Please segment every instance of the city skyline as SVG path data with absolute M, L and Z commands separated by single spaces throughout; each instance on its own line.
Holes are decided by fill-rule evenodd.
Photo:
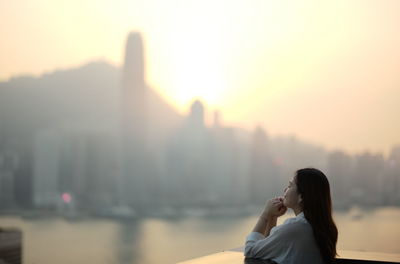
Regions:
M 162 3 L 156 1 L 136 2 L 124 1 L 82 4 L 72 1 L 63 4 L 43 1 L 40 3 L 27 1 L 23 4 L 5 1 L 1 13 L 5 21 L 0 33 L 8 36 L 2 44 L 0 68 L 1 72 L 0 79 L 4 80 L 25 72 L 36 76 L 58 69 L 74 68 L 96 58 L 102 58 L 114 65 L 121 65 L 122 57 L 120 52 L 125 34 L 133 29 L 141 32 L 144 36 L 147 82 L 181 114 L 185 114 L 193 98 L 200 98 L 210 110 L 206 118 L 209 124 L 215 109 L 221 112 L 225 124 L 251 130 L 259 124 L 268 129 L 271 135 L 295 135 L 300 138 L 326 147 L 330 150 L 341 149 L 352 154 L 366 151 L 381 152 L 388 156 L 391 146 L 399 143 L 400 126 L 397 121 L 397 114 L 400 110 L 396 100 L 400 95 L 398 72 L 400 57 L 397 47 L 399 43 L 398 15 L 399 3 L 391 1 L 372 2 L 344 1 L 317 4 L 311 0 L 299 3 L 235 2 L 222 2 L 217 5 L 207 1 L 174 2 Z M 52 24 L 45 23 L 50 19 Z
M 347 207 L 354 203 L 368 206 L 397 205 L 399 201 L 398 193 L 400 146 L 392 146 L 390 156 L 386 158 L 380 153 L 364 152 L 351 156 L 341 151 L 330 151 L 295 137 L 272 137 L 268 129 L 258 126 L 251 131 L 227 125 L 221 121 L 220 113 L 215 113 L 212 126 L 205 124 L 206 106 L 199 100 L 192 102 L 189 113 L 181 116 L 146 82 L 143 38 L 139 32 L 130 32 L 126 40 L 124 66 L 120 69 L 104 62 L 91 63 L 76 69 L 61 71 L 38 78 L 18 78 L 6 83 L 0 83 L 1 100 L 0 107 L 0 184 L 5 191 L 0 198 L 3 208 L 17 206 L 63 210 L 69 208 L 92 212 L 96 214 L 119 215 L 121 210 L 136 210 L 140 213 L 150 206 L 165 207 L 200 206 L 213 207 L 265 203 L 265 198 L 280 195 L 290 176 L 299 168 L 316 167 L 326 172 L 332 183 L 332 192 L 338 208 Z
M 198 97 L 195 97 L 188 101 L 186 107 L 183 112 L 176 108 L 168 101 L 169 100 L 161 95 L 155 87 L 151 87 L 157 95 L 165 101 L 165 107 L 169 108 L 168 111 L 174 111 L 176 115 L 183 117 L 189 115 L 191 106 L 194 102 L 199 101 L 205 106 L 204 115 L 204 121 L 206 126 L 210 128 L 215 124 L 216 119 L 218 114 L 218 122 L 222 122 L 224 126 L 241 129 L 248 133 L 252 133 L 252 131 L 256 130 L 260 127 L 267 130 L 270 137 L 277 139 L 284 138 L 292 138 L 314 146 L 323 148 L 327 151 L 332 152 L 338 151 L 352 156 L 366 153 L 375 154 L 381 154 L 387 159 L 393 148 L 400 145 L 400 140 L 388 146 L 386 150 L 378 149 L 371 149 L 367 147 L 352 151 L 343 146 L 331 147 L 324 144 L 324 142 L 318 142 L 312 139 L 308 139 L 299 134 L 291 131 L 273 134 L 270 130 L 266 122 L 257 122 L 248 127 L 247 126 L 243 127 L 237 124 L 227 123 L 224 119 L 224 112 L 217 108 L 209 108 L 207 102 Z M 107 61 L 99 60 L 90 61 L 76 67 L 61 69 L 54 69 L 53 71 L 42 73 L 44 74 L 38 76 L 26 75 L 19 75 L 11 77 L 10 80 L 2 83 L 4 84 L 11 81 L 20 80 L 27 78 L 31 78 L 36 79 L 51 75 L 55 73 L 66 72 L 86 67 L 90 65 L 101 64 L 108 65 L 122 71 L 123 66 L 116 66 Z

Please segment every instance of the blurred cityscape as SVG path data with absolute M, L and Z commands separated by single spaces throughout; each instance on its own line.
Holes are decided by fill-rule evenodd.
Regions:
M 178 210 L 194 208 L 206 208 L 223 212 L 227 208 L 237 211 L 252 205 L 262 204 L 270 197 L 281 195 L 285 186 L 298 168 L 315 167 L 324 171 L 330 180 L 335 208 L 344 209 L 354 205 L 369 207 L 388 205 L 400 206 L 400 145 L 393 146 L 387 158 L 381 153 L 363 153 L 351 155 L 340 150 L 328 151 L 323 147 L 303 141 L 293 136 L 271 136 L 265 128 L 258 126 L 252 131 L 224 125 L 222 114 L 215 111 L 212 125 L 205 125 L 206 104 L 195 98 L 186 116 L 181 115 L 151 88 L 146 82 L 144 50 L 141 34 L 133 31 L 127 38 L 124 65 L 119 69 L 104 61 L 90 63 L 79 68 L 48 73 L 38 78 L 28 77 L 17 77 L 0 84 L 0 210 L 4 212 L 30 210 L 53 212 L 91 213 L 98 215 L 119 217 L 152 214 L 166 215 L 175 214 Z

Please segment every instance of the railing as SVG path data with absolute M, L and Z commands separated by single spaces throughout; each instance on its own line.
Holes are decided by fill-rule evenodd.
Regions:
M 356 251 L 338 250 L 339 257 L 337 259 L 337 264 L 367 264 L 383 264 L 400 263 L 400 254 L 396 254 L 373 252 Z M 243 254 L 243 247 L 242 247 L 213 254 L 198 258 L 178 263 L 181 264 L 267 264 L 271 262 L 261 260 L 245 258 Z
M 0 263 L 15 264 L 22 264 L 22 232 L 17 229 L 4 229 L 0 228 Z

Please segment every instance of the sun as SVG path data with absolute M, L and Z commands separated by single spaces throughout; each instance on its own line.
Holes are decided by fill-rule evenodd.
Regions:
M 174 76 L 173 83 L 176 93 L 172 95 L 179 104 L 185 104 L 195 98 L 199 99 L 208 105 L 216 107 L 222 103 L 223 98 L 226 87 L 226 83 L 224 79 L 224 74 L 218 68 L 218 63 L 212 55 L 213 51 L 211 48 L 197 53 L 191 53 L 192 49 L 197 50 L 201 49 L 201 43 L 196 46 L 187 47 L 187 50 L 182 52 L 187 56 L 183 55 L 175 61 L 175 68 L 176 75 Z

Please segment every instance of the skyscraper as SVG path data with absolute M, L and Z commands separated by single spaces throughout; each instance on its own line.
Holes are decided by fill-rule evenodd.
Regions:
M 126 45 L 125 56 L 123 68 L 122 85 L 122 94 L 123 120 L 126 131 L 129 135 L 130 143 L 133 143 L 145 146 L 146 130 L 147 126 L 146 122 L 147 118 L 147 89 L 145 81 L 144 58 L 143 51 L 144 53 L 142 38 L 140 34 L 141 33 L 133 32 L 128 35 Z
M 133 32 L 128 35 L 126 44 L 125 57 L 122 76 L 122 91 L 121 95 L 122 115 L 122 144 L 123 166 L 123 175 L 120 189 L 122 193 L 121 199 L 123 203 L 133 206 L 143 205 L 147 200 L 146 193 L 148 160 L 147 147 L 147 109 L 148 105 L 147 100 L 147 87 L 145 81 L 145 77 L 143 47 L 143 42 L 140 33 Z

